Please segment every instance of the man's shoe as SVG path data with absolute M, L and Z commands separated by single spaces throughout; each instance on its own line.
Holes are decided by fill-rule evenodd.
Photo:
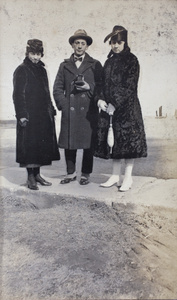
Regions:
M 33 174 L 30 174 L 28 177 L 27 184 L 29 189 L 36 190 L 40 189 L 37 187 L 37 183 Z
M 64 179 L 63 178 L 60 182 L 60 184 L 66 184 L 76 180 L 77 176 L 76 178 L 76 172 L 72 173 L 74 174 L 67 174 Z
M 37 182 L 44 186 L 50 186 L 53 184 L 47 181 L 38 174 L 37 174 L 35 178 L 36 182 Z
M 89 177 L 81 176 L 80 183 L 79 181 L 80 185 L 86 185 L 90 183 Z
M 83 173 L 82 171 L 81 175 L 80 182 L 79 180 L 80 185 L 86 185 L 90 183 L 90 174 L 88 173 Z

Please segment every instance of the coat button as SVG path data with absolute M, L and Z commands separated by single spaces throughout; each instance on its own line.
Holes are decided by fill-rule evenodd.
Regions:
M 71 107 L 70 110 L 73 111 L 74 111 L 74 107 Z
M 84 98 L 85 96 L 85 94 L 83 94 L 80 96 Z
M 82 110 L 84 110 L 84 107 L 79 108 Z
M 74 94 L 71 94 L 70 97 L 74 97 Z

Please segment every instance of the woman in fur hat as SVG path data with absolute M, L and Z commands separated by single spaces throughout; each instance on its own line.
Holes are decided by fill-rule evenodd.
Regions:
M 147 149 L 145 132 L 140 104 L 137 93 L 139 74 L 139 63 L 137 57 L 131 53 L 127 43 L 127 30 L 121 26 L 114 26 L 113 31 L 105 38 L 104 42 L 110 39 L 109 43 L 111 47 L 111 50 L 105 63 L 104 68 L 103 100 L 98 100 L 98 106 L 101 110 L 98 123 L 97 140 L 95 144 L 95 156 L 106 159 L 113 158 L 113 169 L 112 176 L 104 183 L 100 185 L 103 187 L 109 187 L 116 184 L 120 186 L 120 191 L 126 191 L 130 189 L 132 185 L 132 172 L 135 158 L 146 157 L 147 155 Z M 107 137 L 109 128 L 110 116 L 112 113 L 112 124 L 114 136 L 114 144 L 111 152 L 107 141 Z M 122 159 L 125 159 L 125 176 L 122 184 L 120 184 L 121 172 L 121 165 Z
M 28 177 L 27 184 L 29 189 L 38 190 L 37 182 L 44 186 L 48 186 L 52 184 L 40 176 L 40 167 L 46 165 L 50 165 L 53 160 L 59 160 L 60 158 L 56 137 L 54 118 L 56 113 L 51 100 L 48 83 L 48 79 L 44 64 L 41 60 L 43 53 L 43 48 L 42 41 L 35 39 L 27 41 L 26 57 L 21 65 L 15 70 L 13 78 L 14 89 L 13 94 L 13 98 L 16 114 L 17 124 L 16 160 L 20 165 L 20 167 L 25 167 L 27 171 Z

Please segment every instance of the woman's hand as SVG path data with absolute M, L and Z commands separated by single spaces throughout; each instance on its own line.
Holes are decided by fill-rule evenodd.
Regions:
M 113 114 L 115 110 L 115 108 L 110 102 L 107 107 L 107 108 L 106 112 L 110 115 L 114 115 Z
M 106 112 L 108 106 L 106 102 L 103 100 L 99 99 L 97 103 L 97 105 L 99 108 L 100 109 Z
M 20 126 L 22 127 L 26 127 L 27 123 L 29 120 L 25 118 L 21 118 L 19 122 Z

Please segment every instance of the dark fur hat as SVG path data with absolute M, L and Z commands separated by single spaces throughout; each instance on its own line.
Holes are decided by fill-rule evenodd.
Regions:
M 42 57 L 44 55 L 43 50 L 44 52 L 43 48 L 43 44 L 42 41 L 41 41 L 37 39 L 31 39 L 27 41 L 26 54 L 27 56 L 29 52 L 37 53 L 41 53 Z

